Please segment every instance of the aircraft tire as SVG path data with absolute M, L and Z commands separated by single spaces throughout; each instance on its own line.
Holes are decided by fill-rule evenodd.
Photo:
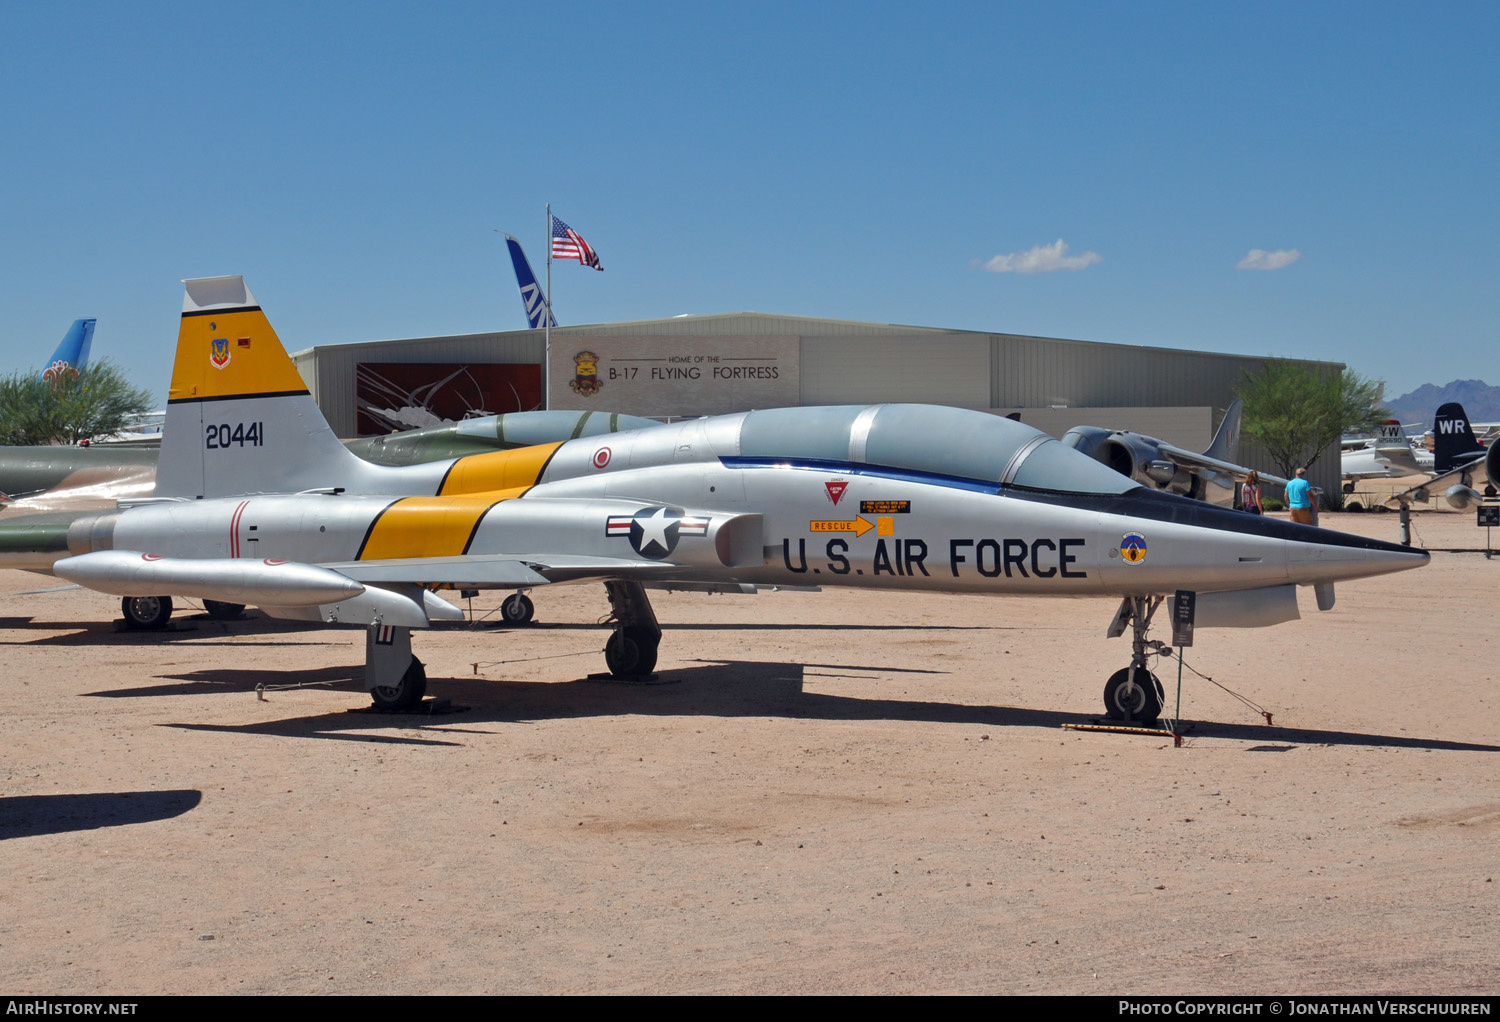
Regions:
M 202 604 L 209 616 L 217 620 L 235 620 L 242 617 L 246 605 L 205 599 Z
M 606 663 L 611 675 L 617 678 L 629 678 L 652 674 L 655 668 L 660 637 L 645 628 L 627 627 L 613 632 L 604 649 Z
M 502 604 L 501 611 L 501 617 L 507 625 L 522 625 L 530 623 L 534 616 L 534 604 L 528 597 L 520 593 L 516 593 L 507 598 Z
M 161 630 L 167 625 L 172 613 L 172 602 L 169 596 L 123 597 L 121 603 L 122 611 L 127 628 L 134 630 Z
M 413 656 L 411 662 L 399 683 L 394 686 L 377 686 L 369 691 L 375 708 L 390 711 L 405 711 L 413 709 L 420 704 L 425 695 L 426 683 L 425 667 L 421 661 Z
M 1154 721 L 1160 716 L 1162 706 L 1161 687 L 1156 676 L 1143 668 L 1137 668 L 1133 686 L 1130 680 L 1130 668 L 1124 668 L 1112 674 L 1105 686 L 1104 695 L 1107 717 L 1116 720 L 1131 720 L 1143 723 Z

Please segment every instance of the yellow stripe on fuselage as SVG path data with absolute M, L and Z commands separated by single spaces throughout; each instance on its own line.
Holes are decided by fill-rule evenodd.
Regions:
M 262 311 L 256 308 L 220 310 L 186 314 L 182 317 L 169 395 L 171 401 L 307 392 L 307 387 Z
M 358 560 L 372 560 L 455 556 L 463 554 L 478 524 L 488 510 L 501 502 L 521 495 L 525 487 L 473 496 L 404 498 L 387 507 L 375 520 L 358 555 Z
M 511 450 L 469 456 L 458 459 L 450 469 L 439 490 L 439 496 L 488 493 L 493 491 L 528 488 L 535 485 L 553 454 L 562 446 L 562 441 Z

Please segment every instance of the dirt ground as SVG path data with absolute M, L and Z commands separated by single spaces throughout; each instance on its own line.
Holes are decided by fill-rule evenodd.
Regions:
M 461 708 L 447 714 L 387 716 L 364 712 L 361 632 L 285 627 L 257 616 L 224 624 L 182 609 L 167 634 L 117 632 L 118 601 L 82 590 L 22 596 L 52 579 L 0 571 L 0 867 L 0 989 L 15 994 L 630 992 L 1187 994 L 1500 993 L 1500 724 L 1495 626 L 1500 559 L 1441 552 L 1421 571 L 1340 586 L 1335 610 L 1319 614 L 1305 592 L 1302 620 L 1266 630 L 1199 631 L 1180 685 L 1187 740 L 1063 729 L 1098 719 L 1104 678 L 1128 660 L 1126 640 L 1104 638 L 1112 601 L 995 599 L 838 592 L 720 596 L 664 594 L 654 600 L 666 632 L 656 684 L 599 681 L 606 600 L 598 585 L 536 591 L 538 623 L 522 629 L 448 629 L 414 637 L 435 697 Z M 1484 548 L 1472 512 L 1419 514 L 1415 540 L 1431 548 Z M 1395 515 L 1325 516 L 1324 525 L 1395 540 Z M 1175 702 L 1177 664 L 1157 666 Z

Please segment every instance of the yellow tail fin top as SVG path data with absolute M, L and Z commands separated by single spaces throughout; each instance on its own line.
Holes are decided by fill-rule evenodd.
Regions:
M 168 402 L 219 399 L 235 397 L 307 393 L 307 387 L 241 276 L 187 279 L 181 322 Z

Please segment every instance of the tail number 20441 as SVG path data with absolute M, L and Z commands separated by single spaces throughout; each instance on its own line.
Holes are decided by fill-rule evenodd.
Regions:
M 211 450 L 250 446 L 262 446 L 264 441 L 264 430 L 263 422 L 205 424 L 205 448 Z

